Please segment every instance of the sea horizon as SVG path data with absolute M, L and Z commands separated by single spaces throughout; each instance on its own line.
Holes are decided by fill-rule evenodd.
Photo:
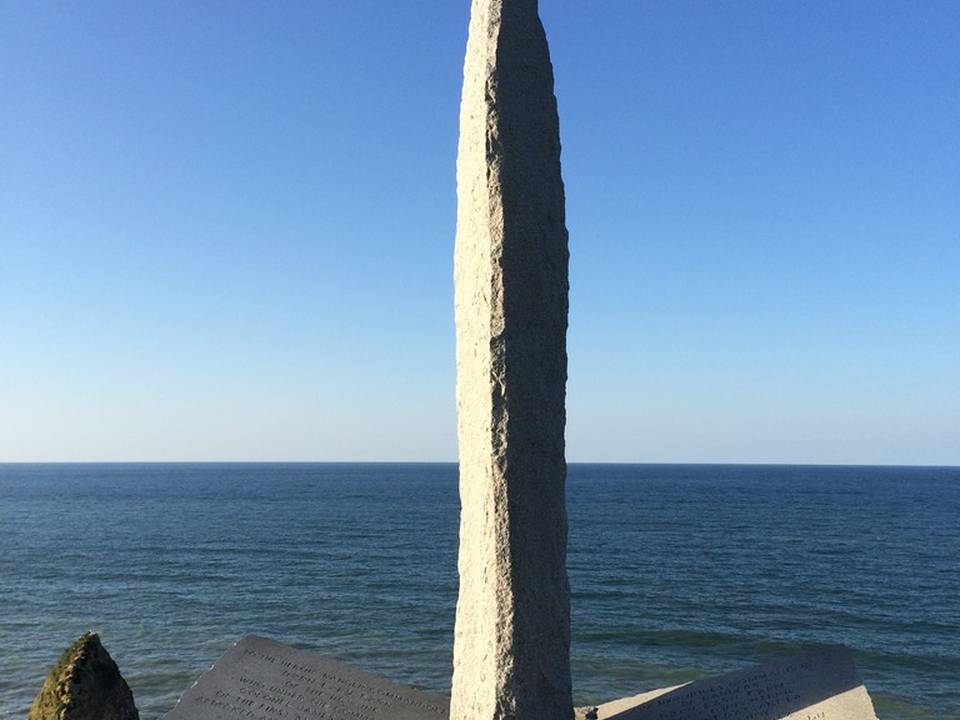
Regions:
M 457 460 L 272 460 L 50 460 L 28 460 L 0 461 L 0 466 L 33 465 L 459 465 Z M 839 463 L 804 462 L 770 462 L 762 461 L 752 462 L 662 461 L 619 461 L 567 460 L 566 465 L 599 465 L 653 467 L 665 466 L 698 467 L 790 467 L 813 468 L 908 468 L 953 469 L 960 468 L 960 464 L 914 463 L 869 463 L 861 462 Z
M 449 693 L 459 511 L 455 462 L 156 462 L 0 463 L 0 635 L 14 639 L 20 652 L 0 657 L 0 716 L 21 716 L 59 653 L 84 630 L 96 629 L 132 687 L 143 720 L 159 719 L 225 650 L 249 632 L 336 657 L 402 683 Z M 567 489 L 575 703 L 587 705 L 781 658 L 816 644 L 837 643 L 850 647 L 883 720 L 960 718 L 960 587 L 955 565 L 960 553 L 960 468 L 933 466 L 836 466 L 751 464 L 569 463 Z

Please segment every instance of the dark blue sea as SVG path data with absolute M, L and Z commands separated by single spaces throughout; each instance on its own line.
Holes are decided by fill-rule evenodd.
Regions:
M 458 507 L 454 464 L 88 464 L 84 465 L 0 465 L 0 718 L 23 718 L 46 672 L 64 647 L 85 629 L 96 629 L 132 687 L 143 720 L 159 719 L 194 680 L 242 635 L 252 632 L 340 658 L 402 682 L 448 693 L 455 600 Z M 568 482 L 575 702 L 587 704 L 739 668 L 786 655 L 818 642 L 851 646 L 882 720 L 960 719 L 960 469 L 790 466 L 571 465 Z

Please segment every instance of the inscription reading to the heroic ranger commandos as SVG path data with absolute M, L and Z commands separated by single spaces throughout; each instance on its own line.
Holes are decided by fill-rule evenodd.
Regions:
M 649 698 L 638 696 L 638 704 L 615 702 L 600 716 L 608 720 L 876 720 L 874 708 L 854 665 L 851 653 L 843 647 L 827 646 L 784 660 L 692 683 Z
M 448 720 L 449 700 L 443 696 L 419 691 L 372 675 L 335 660 L 252 635 L 246 637 L 228 651 L 180 700 L 175 708 L 166 716 L 166 720 Z

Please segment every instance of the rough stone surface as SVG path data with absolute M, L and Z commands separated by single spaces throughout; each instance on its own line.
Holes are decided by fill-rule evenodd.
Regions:
M 873 704 L 855 666 L 852 654 L 842 646 L 824 646 L 785 659 L 683 685 L 655 690 L 605 703 L 596 708 L 582 708 L 577 711 L 577 720 L 675 720 L 678 716 L 686 720 L 744 720 L 748 719 L 781 720 L 877 720 Z
M 454 720 L 533 719 L 565 720 L 573 716 L 569 659 L 569 589 L 565 566 L 567 535 L 564 452 L 568 257 L 557 110 L 548 47 L 535 0 L 473 0 L 465 65 L 457 168 L 458 214 L 455 258 L 457 350 L 457 394 L 461 511 L 459 568 L 460 584 L 456 621 L 451 716 Z
M 28 720 L 139 720 L 132 693 L 106 649 L 102 645 L 96 633 L 89 632 L 84 634 L 65 651 L 58 662 L 50 671 L 28 714 Z
M 163 720 L 448 720 L 449 702 L 446 697 L 418 690 L 375 676 L 333 659 L 254 635 L 248 635 L 226 653 L 185 693 L 176 706 Z

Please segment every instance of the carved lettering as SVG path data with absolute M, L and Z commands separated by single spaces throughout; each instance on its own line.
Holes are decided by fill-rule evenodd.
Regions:
M 652 696 L 637 696 L 637 703 L 632 707 L 622 701 L 609 704 L 617 707 L 599 713 L 602 720 L 875 720 L 874 710 L 855 668 L 849 651 L 840 647 L 824 647 L 787 660 L 700 681 Z
M 334 660 L 296 649 L 258 637 L 248 636 L 232 649 L 183 697 L 167 720 L 382 720 L 448 720 L 448 702 L 446 698 L 418 691 L 363 672 Z

